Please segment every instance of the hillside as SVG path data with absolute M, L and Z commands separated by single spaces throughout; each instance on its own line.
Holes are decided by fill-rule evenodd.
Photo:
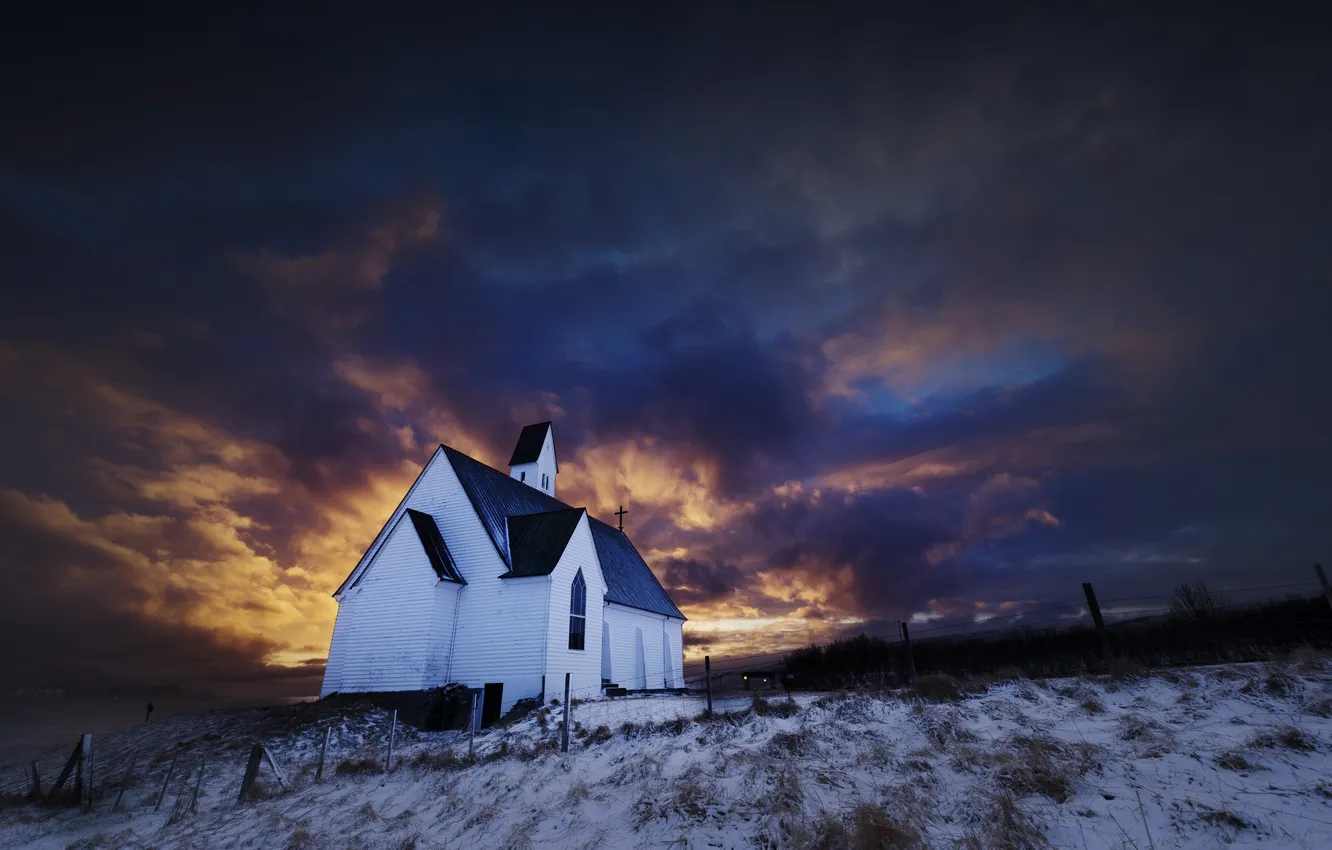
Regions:
M 115 790 L 102 792 L 95 811 L 7 803 L 0 815 L 0 846 L 11 847 L 795 847 L 1030 847 L 1123 848 L 1332 846 L 1332 668 L 1317 658 L 1298 663 L 1211 668 L 1123 681 L 1069 679 L 997 683 L 971 694 L 954 693 L 947 680 L 925 682 L 930 701 L 889 694 L 800 695 L 793 704 L 769 703 L 710 722 L 698 722 L 699 700 L 689 697 L 643 697 L 577 704 L 573 740 L 567 756 L 555 751 L 556 715 L 542 713 L 476 736 L 477 763 L 468 763 L 466 737 L 457 733 L 401 734 L 392 773 L 380 773 L 388 719 L 377 708 L 316 705 L 182 717 L 103 741 L 99 765 L 136 745 L 150 762 L 125 794 L 124 811 L 110 812 Z M 264 766 L 264 800 L 235 802 L 249 741 L 265 740 L 294 788 L 282 791 Z M 324 784 L 312 783 L 318 744 L 326 725 L 334 726 Z M 152 809 L 172 752 L 181 752 L 177 773 L 159 812 Z M 188 811 L 200 756 L 207 758 L 198 813 Z

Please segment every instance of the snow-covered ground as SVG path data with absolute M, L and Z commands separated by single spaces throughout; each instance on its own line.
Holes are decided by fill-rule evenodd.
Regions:
M 574 735 L 567 756 L 553 749 L 559 712 L 543 713 L 476 736 L 477 763 L 468 762 L 465 734 L 403 732 L 391 773 L 347 773 L 352 766 L 374 768 L 385 757 L 386 717 L 378 710 L 338 710 L 313 706 L 183 717 L 100 742 L 99 769 L 111 773 L 94 811 L 6 803 L 0 814 L 0 847 L 578 847 L 1003 847 L 1138 848 L 1213 847 L 1332 848 L 1332 668 L 1317 659 L 1296 665 L 1212 668 L 1122 682 L 1067 679 L 1002 683 L 963 699 L 928 702 L 889 695 L 798 695 L 795 704 L 700 723 L 697 697 L 655 696 L 588 702 L 573 706 Z M 282 791 L 264 766 L 264 799 L 236 804 L 247 746 L 256 739 L 266 742 L 293 788 Z M 117 812 L 110 811 L 125 752 L 137 745 L 145 763 Z M 312 782 L 318 743 L 330 722 L 334 728 L 324 783 Z M 173 751 L 181 754 L 162 809 L 152 810 Z M 188 810 L 201 755 L 208 759 L 197 812 Z M 748 711 L 749 702 L 736 698 L 715 708 Z M 0 777 L 19 775 L 11 765 Z

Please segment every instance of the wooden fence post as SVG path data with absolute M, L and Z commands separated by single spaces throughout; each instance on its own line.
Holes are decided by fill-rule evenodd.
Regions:
M 284 790 L 289 788 L 289 787 L 282 772 L 271 753 L 262 743 L 260 747 L 262 754 L 269 764 L 272 771 L 279 784 Z
M 237 802 L 243 802 L 256 779 L 263 757 L 263 748 L 261 744 L 255 743 L 251 750 Z
M 179 757 L 179 752 L 173 758 L 170 764 L 154 807 L 154 812 L 159 809 L 167 792 L 169 782 L 174 772 L 177 761 Z
M 1332 607 L 1332 586 L 1330 586 L 1321 564 L 1315 564 L 1314 569 L 1320 583 L 1325 598 L 1328 602 L 1330 607 Z
M 1083 584 L 1084 593 L 1086 597 L 1091 615 L 1099 635 L 1107 672 L 1113 671 L 1113 654 L 1109 637 L 1092 584 L 1088 582 Z
M 561 731 L 561 752 L 568 753 L 569 735 L 570 692 L 570 682 L 571 674 L 567 672 L 565 678 L 564 693 L 563 716 Z
M 398 712 L 395 708 L 392 715 L 391 726 L 388 744 L 388 749 L 385 766 L 385 773 L 391 772 L 391 767 L 395 738 Z
M 712 682 L 710 664 L 710 656 L 705 655 L 705 669 L 706 691 L 707 706 L 706 711 L 707 718 L 711 719 L 713 715 Z
M 34 760 L 30 765 L 29 788 L 30 794 L 35 800 L 42 796 L 41 782 L 38 761 Z
M 197 812 L 198 803 L 202 781 L 206 767 L 206 757 L 201 756 L 199 771 L 193 791 L 189 808 L 191 812 Z
M 315 782 L 320 783 L 322 779 L 325 761 L 325 757 L 332 730 L 330 725 L 327 729 L 320 748 L 315 778 Z
M 91 733 L 84 733 L 81 740 L 79 774 L 80 772 L 80 806 L 85 811 L 91 811 L 93 807 L 93 800 L 94 770 L 92 737 Z
M 471 711 L 469 723 L 469 759 L 475 759 L 475 735 L 477 723 L 478 699 L 478 694 L 473 694 Z
M 917 674 L 912 647 L 909 634 L 909 629 L 908 624 L 904 621 L 899 621 L 899 627 L 907 658 L 908 666 L 909 683 L 912 688 L 916 688 L 918 683 Z
M 81 738 L 79 742 L 75 747 L 47 797 L 48 801 L 54 800 L 55 796 L 62 788 L 79 763 L 82 749 L 82 741 Z

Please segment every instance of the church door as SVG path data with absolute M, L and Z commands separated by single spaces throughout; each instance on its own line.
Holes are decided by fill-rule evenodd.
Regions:
M 641 628 L 636 628 L 636 648 L 635 687 L 638 689 L 647 689 L 645 658 L 644 636 Z
M 483 728 L 488 727 L 500 719 L 502 704 L 503 683 L 486 683 L 483 692 L 481 724 Z
M 668 635 L 663 634 L 663 688 L 670 688 L 674 686 L 670 642 Z
M 612 673 L 611 654 L 610 631 L 608 622 L 603 621 L 601 675 L 603 680 L 609 682 L 613 681 Z

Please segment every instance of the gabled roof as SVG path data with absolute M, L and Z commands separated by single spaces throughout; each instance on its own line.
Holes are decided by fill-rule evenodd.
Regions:
M 510 467 L 517 465 L 537 462 L 545 442 L 547 434 L 552 429 L 552 423 L 549 421 L 525 426 L 522 431 L 509 462 Z M 558 460 L 556 456 L 556 470 L 558 473 Z
M 603 522 L 589 517 L 594 543 L 607 589 L 605 597 L 608 601 L 684 620 L 685 618 L 625 534 Z
M 514 570 L 509 550 L 508 518 L 571 510 L 570 506 L 535 488 L 445 445 L 441 447 L 459 479 L 472 505 L 505 564 Z M 625 534 L 589 516 L 594 542 L 607 586 L 606 599 L 612 602 L 675 618 L 685 619 Z
M 443 446 L 446 457 L 451 464 L 476 512 L 506 566 L 513 568 L 507 543 L 506 528 L 508 517 L 565 510 L 570 506 L 525 483 L 514 479 L 448 446 Z
M 554 570 L 581 518 L 585 511 L 581 508 L 571 508 L 563 510 L 519 516 L 508 517 L 508 534 L 512 565 L 511 570 L 499 577 L 507 578 L 548 575 Z
M 457 569 L 453 559 L 432 515 L 408 508 L 405 513 L 410 519 L 430 561 L 432 566 L 440 579 L 467 584 Z

